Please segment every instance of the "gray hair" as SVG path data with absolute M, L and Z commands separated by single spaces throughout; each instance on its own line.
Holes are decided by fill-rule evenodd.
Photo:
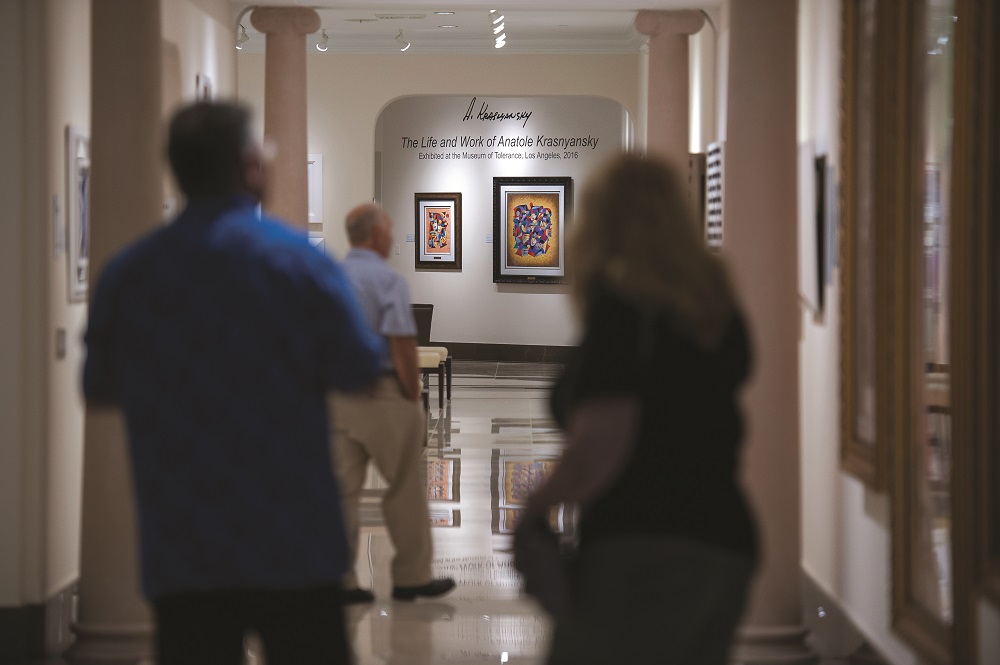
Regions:
M 357 245 L 365 243 L 371 238 L 373 228 L 378 224 L 383 223 L 386 214 L 380 207 L 374 204 L 363 204 L 356 207 L 349 212 L 345 220 L 346 231 L 351 245 Z

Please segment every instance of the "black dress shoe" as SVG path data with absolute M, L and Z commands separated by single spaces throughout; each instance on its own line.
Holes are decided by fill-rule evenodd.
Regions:
M 454 589 L 456 585 L 455 581 L 451 578 L 441 578 L 432 580 L 427 584 L 415 586 L 394 586 L 392 594 L 393 599 L 404 601 L 412 601 L 419 597 L 436 597 L 444 595 Z
M 375 601 L 375 596 L 371 590 L 362 588 L 354 588 L 352 589 L 346 589 L 341 592 L 342 603 L 346 605 L 353 604 L 369 603 Z

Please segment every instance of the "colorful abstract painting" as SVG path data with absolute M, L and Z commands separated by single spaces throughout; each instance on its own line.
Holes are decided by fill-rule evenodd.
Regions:
M 419 270 L 424 269 L 461 271 L 461 193 L 416 193 L 415 198 L 415 268 Z
M 557 463 L 553 460 L 533 460 L 531 461 L 505 461 L 503 472 L 503 506 L 525 506 L 528 496 L 552 473 Z
M 452 230 L 451 209 L 446 207 L 425 207 L 423 212 L 426 216 L 424 223 L 424 252 L 431 254 L 448 254 L 452 245 L 451 230 Z
M 557 283 L 565 281 L 565 244 L 563 240 L 566 221 L 571 207 L 572 191 L 572 178 L 515 177 L 511 178 L 494 177 L 494 282 L 535 283 Z
M 428 499 L 432 501 L 459 501 L 460 460 L 455 459 L 440 459 L 430 458 L 426 460 Z
M 89 277 L 90 208 L 90 188 L 91 182 L 89 140 L 80 128 L 71 125 L 66 127 L 66 206 L 67 224 L 66 228 L 68 268 L 68 299 L 72 302 L 86 301 Z
M 491 491 L 492 533 L 496 535 L 507 535 L 513 533 L 524 514 L 528 498 L 555 470 L 559 462 L 558 457 L 547 453 L 526 454 L 505 449 L 493 449 L 491 456 Z M 575 527 L 575 507 L 566 503 L 550 507 L 549 522 L 553 531 L 560 534 L 571 535 Z M 493 542 L 502 551 L 508 551 L 510 541 L 502 540 Z
M 507 263 L 509 267 L 552 267 L 557 266 L 559 257 L 558 246 L 561 238 L 557 237 L 554 217 L 558 220 L 558 194 L 537 194 L 509 193 L 507 205 L 509 212 L 508 224 L 509 234 L 507 240 L 508 244 Z

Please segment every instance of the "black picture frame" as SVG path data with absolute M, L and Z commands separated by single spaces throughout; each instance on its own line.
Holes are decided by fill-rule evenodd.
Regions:
M 462 194 L 457 192 L 448 193 L 418 193 L 414 194 L 415 204 L 415 269 L 420 270 L 441 270 L 462 271 Z
M 565 236 L 568 218 L 572 214 L 573 186 L 571 177 L 493 177 L 494 203 L 493 207 L 494 227 L 493 240 L 494 266 L 493 283 L 549 284 L 566 282 L 566 247 Z

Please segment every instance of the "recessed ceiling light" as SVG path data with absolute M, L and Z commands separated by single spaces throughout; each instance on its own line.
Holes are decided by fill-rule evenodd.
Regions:
M 459 26 L 450 24 L 446 24 L 444 25 L 439 25 L 439 28 L 456 28 Z
M 456 12 L 450 11 L 438 11 L 434 12 L 437 15 L 452 15 Z

